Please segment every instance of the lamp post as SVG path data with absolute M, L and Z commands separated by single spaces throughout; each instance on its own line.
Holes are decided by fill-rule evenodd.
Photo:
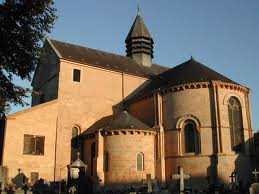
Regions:
M 87 165 L 83 163 L 81 159 L 80 161 L 80 154 L 78 151 L 77 156 L 78 156 L 77 160 L 75 160 L 72 164 L 67 166 L 68 168 L 69 175 L 69 179 L 67 180 L 72 183 L 69 187 L 69 191 L 72 193 L 79 192 L 77 191 L 78 189 L 78 185 L 75 184 L 76 180 L 77 180 L 79 179 L 79 175 L 82 171 L 83 169 L 85 174 L 87 167 Z
M 58 175 L 60 175 L 59 188 L 59 194 L 61 194 L 61 181 L 62 181 L 61 177 L 61 173 L 62 169 L 66 168 L 68 166 L 64 166 L 60 168 L 60 174 Z

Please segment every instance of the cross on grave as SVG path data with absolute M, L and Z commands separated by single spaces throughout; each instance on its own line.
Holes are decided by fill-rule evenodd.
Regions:
M 180 194 L 184 194 L 184 180 L 186 179 L 190 179 L 191 176 L 188 174 L 184 174 L 183 169 L 183 167 L 182 166 L 178 166 L 178 173 L 180 174 L 173 174 L 172 177 L 173 180 L 179 180 L 180 185 L 179 186 L 179 192 Z
M 143 180 L 143 184 L 147 184 L 148 189 L 147 187 L 147 193 L 151 193 L 153 191 L 152 188 L 152 182 L 153 182 L 155 181 L 151 179 L 151 174 L 146 174 L 146 180 Z
M 231 174 L 231 176 L 229 176 L 231 179 L 231 183 L 229 185 L 230 189 L 235 190 L 236 190 L 240 189 L 239 184 L 238 174 L 237 170 L 234 170 Z
M 235 183 L 236 181 L 236 176 L 237 172 L 235 171 L 231 173 L 231 176 L 229 176 L 231 179 L 231 183 Z
M 257 174 L 259 174 L 259 171 L 257 171 L 256 167 L 253 173 L 252 171 L 253 175 L 254 173 L 255 179 L 256 184 L 257 182 Z

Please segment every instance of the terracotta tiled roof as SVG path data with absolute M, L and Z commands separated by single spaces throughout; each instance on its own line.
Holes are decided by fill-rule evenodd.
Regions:
M 156 75 L 169 69 L 160 65 L 154 64 L 150 67 L 146 67 L 139 65 L 129 57 L 114 54 L 102 51 L 89 48 L 71 44 L 62 42 L 55 40 L 49 40 L 58 52 L 60 56 L 59 57 L 67 60 L 74 61 L 80 63 L 98 67 L 119 72 L 123 72 L 129 74 L 148 78 L 152 76 Z

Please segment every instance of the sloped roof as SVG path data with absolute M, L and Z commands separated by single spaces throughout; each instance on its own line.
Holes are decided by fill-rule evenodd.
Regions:
M 127 42 L 130 39 L 139 37 L 143 37 L 152 39 L 151 35 L 146 26 L 141 16 L 139 15 L 137 15 L 133 24 L 129 32 L 125 41 Z
M 141 96 L 150 94 L 155 90 L 159 88 L 161 89 L 166 88 L 170 86 L 176 86 L 182 84 L 199 82 L 203 82 L 215 80 L 219 80 L 228 83 L 236 84 L 240 85 L 239 84 L 224 76 L 204 65 L 197 61 L 192 58 L 191 59 L 183 63 L 164 72 L 156 76 L 141 90 L 140 91 L 129 98 L 126 100 L 130 100 L 138 97 Z
M 167 70 L 168 68 L 160 65 L 154 64 L 150 67 L 145 67 L 137 64 L 135 61 L 128 57 L 114 54 L 98 50 L 80 46 L 62 42 L 55 40 L 49 40 L 51 45 L 55 47 L 54 50 L 58 53 L 59 57 L 68 60 L 77 62 L 83 64 L 87 64 L 92 66 L 99 67 L 104 69 L 116 71 L 147 78 L 158 74 Z
M 80 135 L 83 135 L 93 133 L 97 131 L 102 128 L 106 130 L 126 129 L 132 129 L 147 130 L 151 130 L 153 129 L 141 121 L 131 115 L 126 111 L 124 111 L 120 113 L 115 115 L 111 115 L 103 118 L 99 120 L 91 126 Z

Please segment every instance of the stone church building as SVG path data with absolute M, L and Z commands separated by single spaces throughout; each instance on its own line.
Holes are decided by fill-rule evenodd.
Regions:
M 93 49 L 49 39 L 45 42 L 40 61 L 36 69 L 32 82 L 32 86 L 35 93 L 32 97 L 32 108 L 8 115 L 5 119 L 1 165 L 7 168 L 9 181 L 16 175 L 19 169 L 32 180 L 34 176 L 52 181 L 58 181 L 67 177 L 67 165 L 74 161 L 79 150 L 82 161 L 87 165 L 87 173 L 94 178 L 99 177 L 102 185 L 140 183 L 149 174 L 160 182 L 169 184 L 174 183 L 171 179 L 172 174 L 178 173 L 178 166 L 182 166 L 185 174 L 191 174 L 191 179 L 185 182 L 192 187 L 205 187 L 209 184 L 218 183 L 228 184 L 231 180 L 229 176 L 236 169 L 241 184 L 246 185 L 250 179 L 252 164 L 251 158 L 253 149 L 250 104 L 250 89 L 216 72 L 192 58 L 179 65 L 170 68 L 152 63 L 153 53 L 153 40 L 141 16 L 137 15 L 125 41 L 126 45 L 126 57 Z

